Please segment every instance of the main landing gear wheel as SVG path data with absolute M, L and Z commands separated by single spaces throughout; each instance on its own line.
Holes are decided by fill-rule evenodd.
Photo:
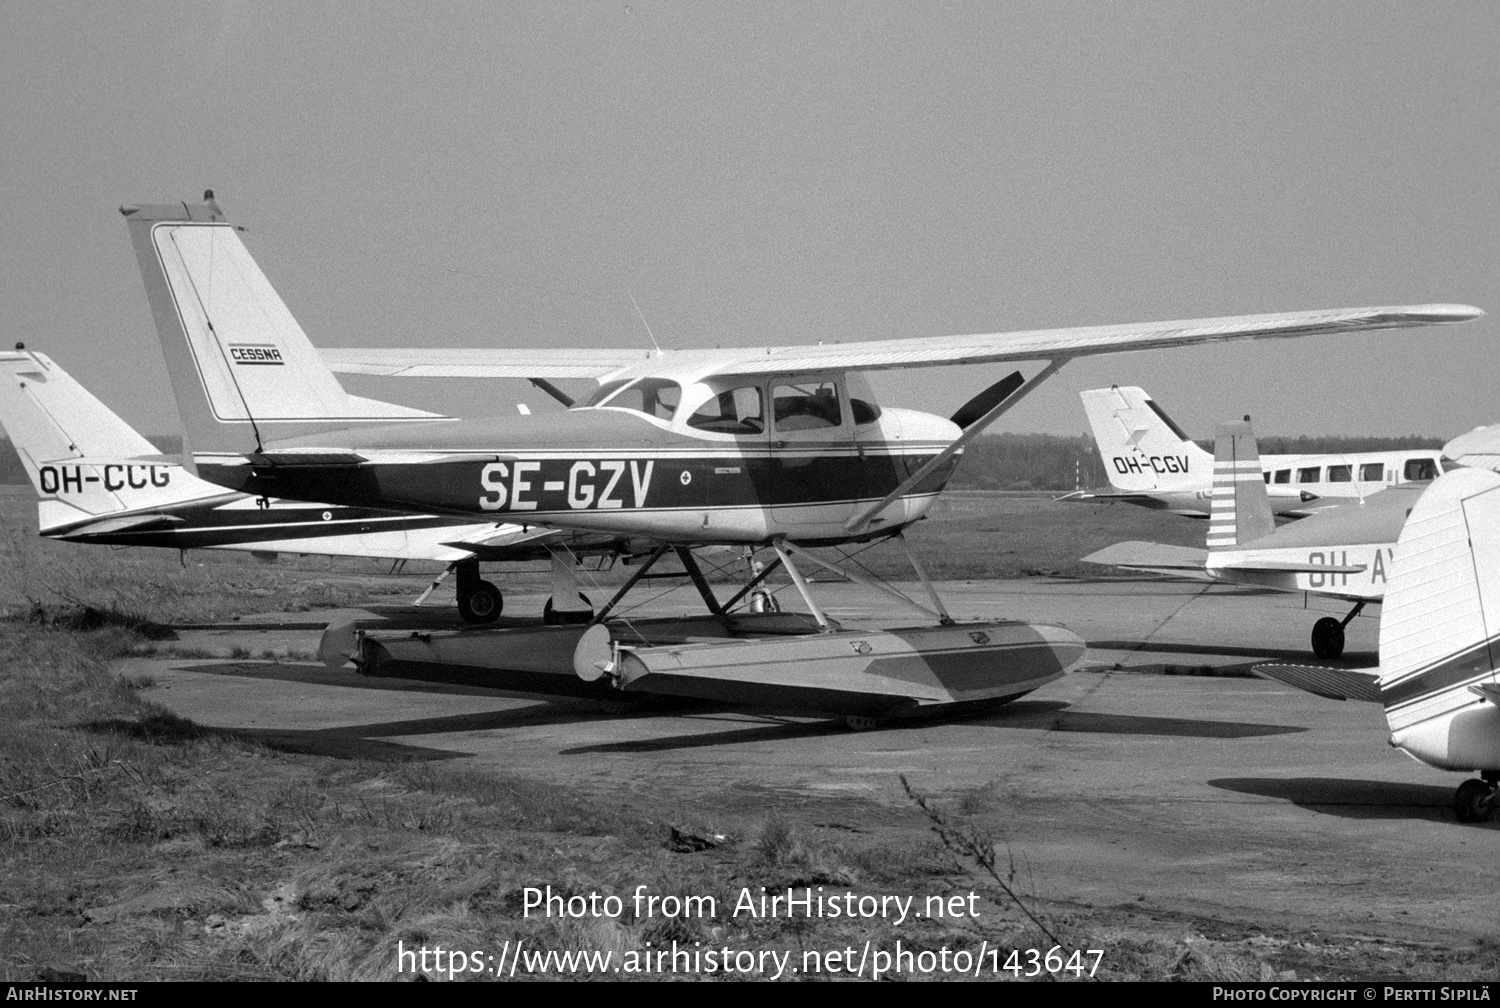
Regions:
M 1465 823 L 1475 823 L 1488 821 L 1493 813 L 1492 795 L 1496 789 L 1484 780 L 1470 779 L 1459 786 L 1455 794 L 1454 803 L 1454 814 L 1457 821 Z
M 1341 656 L 1344 648 L 1345 638 L 1344 625 L 1335 617 L 1323 617 L 1316 622 L 1311 632 L 1311 642 L 1314 655 L 1321 659 L 1335 659 Z
M 488 581 L 477 580 L 468 591 L 460 592 L 457 599 L 457 607 L 463 620 L 472 624 L 482 624 L 492 622 L 499 617 L 503 609 L 503 597 L 498 588 Z
M 581 592 L 578 597 L 584 603 L 585 609 L 581 610 L 554 610 L 553 599 L 549 597 L 544 606 L 543 615 L 543 623 L 548 626 L 559 625 L 584 624 L 593 621 L 594 612 L 591 601 Z

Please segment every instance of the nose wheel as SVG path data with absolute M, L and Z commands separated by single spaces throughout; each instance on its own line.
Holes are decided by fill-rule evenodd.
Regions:
M 1315 623 L 1311 633 L 1311 644 L 1314 655 L 1320 659 L 1337 659 L 1342 655 L 1345 643 L 1345 627 L 1364 609 L 1365 601 L 1357 602 L 1345 619 L 1340 620 L 1334 617 L 1323 617 Z
M 1497 800 L 1497 787 L 1493 780 L 1470 779 L 1461 784 L 1456 791 L 1454 799 L 1454 814 L 1457 821 L 1465 823 L 1476 823 L 1491 820 L 1496 810 Z

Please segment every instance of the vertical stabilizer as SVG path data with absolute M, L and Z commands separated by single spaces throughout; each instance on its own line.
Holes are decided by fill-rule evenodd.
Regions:
M 1250 423 L 1246 422 L 1217 425 L 1216 434 L 1210 524 L 1205 545 L 1212 551 L 1243 545 L 1270 534 L 1274 529 L 1274 521 L 1267 493 L 1256 441 Z
M 0 352 L 0 424 L 11 441 L 39 498 L 39 523 L 42 533 L 87 518 L 173 503 L 219 490 L 193 478 L 178 466 L 159 459 L 157 449 L 45 355 L 25 350 Z
M 210 194 L 202 202 L 121 207 L 129 229 L 192 453 L 237 455 L 261 449 L 267 441 L 371 421 L 430 419 L 434 414 L 347 394 L 307 337 Z
M 1383 605 L 1380 641 L 1381 688 L 1393 743 L 1431 765 L 1459 770 L 1500 768 L 1500 708 L 1471 687 L 1494 687 L 1500 680 L 1500 552 L 1500 475 L 1483 469 L 1461 469 L 1442 476 L 1424 492 L 1405 523 L 1392 560 L 1393 575 Z
M 1112 486 L 1126 493 L 1199 489 L 1207 486 L 1213 457 L 1194 443 L 1140 387 L 1116 387 L 1083 391 L 1080 395 L 1103 465 Z

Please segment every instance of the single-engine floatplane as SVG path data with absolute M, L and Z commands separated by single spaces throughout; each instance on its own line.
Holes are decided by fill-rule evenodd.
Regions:
M 842 716 L 850 725 L 933 705 L 1005 702 L 1058 677 L 1083 656 L 1083 641 L 1065 628 L 1011 621 L 955 623 L 910 550 L 926 605 L 812 550 L 894 537 L 924 514 L 948 480 L 965 445 L 1071 358 L 1094 354 L 1461 322 L 1483 314 L 1462 304 L 1350 309 L 984 335 L 929 337 L 825 345 L 651 352 L 604 349 L 456 350 L 314 349 L 209 193 L 202 202 L 123 207 L 162 344 L 192 463 L 204 479 L 247 493 L 513 522 L 619 536 L 639 566 L 612 599 L 571 627 L 467 631 L 396 639 L 351 633 L 325 637 L 325 655 L 376 674 L 388 658 L 428 666 L 432 675 L 508 688 L 603 696 L 618 690 L 681 695 Z M 334 374 L 529 379 L 564 402 L 566 411 L 495 419 L 462 420 L 347 394 Z M 1017 370 L 946 417 L 879 406 L 862 377 L 871 370 L 1011 361 L 1044 361 L 1029 381 Z M 895 597 L 931 623 L 909 628 L 850 631 L 827 618 L 800 565 L 822 566 Z M 675 554 L 708 609 L 703 618 L 625 622 L 608 616 L 662 556 Z M 725 546 L 770 549 L 775 557 L 727 602 L 716 596 L 693 556 L 695 548 Z M 775 569 L 786 569 L 808 614 L 742 612 L 748 595 Z M 553 552 L 553 613 L 573 613 L 578 605 L 571 553 Z M 548 379 L 595 379 L 597 390 L 573 403 Z

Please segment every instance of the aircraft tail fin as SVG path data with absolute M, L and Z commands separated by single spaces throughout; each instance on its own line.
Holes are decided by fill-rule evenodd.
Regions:
M 1229 549 L 1269 535 L 1275 526 L 1255 438 L 1249 422 L 1220 424 L 1216 429 L 1213 486 L 1209 529 L 1206 542 L 1210 551 Z
M 157 454 L 159 450 L 46 356 L 30 350 L 0 351 L 0 423 L 12 443 L 39 498 L 39 521 L 41 533 L 85 519 L 182 500 L 198 493 L 189 486 L 199 482 Z
M 240 229 L 230 224 L 209 192 L 203 202 L 123 207 L 174 392 L 193 453 L 241 454 L 263 448 L 266 441 L 366 422 L 432 419 L 438 415 L 347 394 L 240 239 Z
M 1206 484 L 1213 457 L 1193 442 L 1140 387 L 1115 387 L 1080 392 L 1080 396 L 1104 467 L 1112 486 L 1124 492 L 1165 491 L 1202 488 Z
M 1500 522 L 1500 473 L 1469 467 L 1443 475 L 1422 494 L 1404 525 L 1392 562 L 1392 577 L 1383 604 L 1380 640 L 1381 688 L 1394 743 L 1427 763 L 1451 769 L 1500 769 L 1500 709 L 1489 697 L 1500 682 Z

